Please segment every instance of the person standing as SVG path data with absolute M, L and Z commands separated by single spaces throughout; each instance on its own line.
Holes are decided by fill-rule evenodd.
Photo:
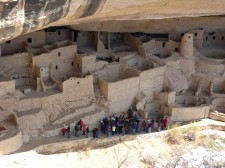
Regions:
M 135 135 L 136 131 L 136 124 L 137 126 L 136 122 L 132 122 L 132 135 Z
M 79 129 L 78 124 L 76 124 L 75 129 L 75 137 L 79 137 Z
M 111 125 L 108 125 L 107 131 L 107 135 L 109 139 L 111 136 Z
M 102 134 L 104 134 L 105 133 L 104 122 L 102 121 L 100 121 L 100 126 Z
M 151 126 L 152 132 L 154 130 L 154 126 L 155 122 L 153 118 L 151 121 Z
M 87 127 L 84 123 L 82 127 L 83 133 L 84 136 L 87 128 Z
M 167 128 L 167 124 L 168 122 L 167 117 L 165 117 L 164 122 L 164 128 Z
M 78 123 L 79 127 L 80 125 L 80 130 L 82 130 L 83 124 L 83 122 L 81 118 L 80 121 Z
M 95 128 L 95 135 L 97 139 L 98 137 L 98 128 Z
M 92 131 L 93 133 L 93 137 L 95 140 L 96 136 L 96 130 L 94 129 Z
M 69 139 L 70 137 L 71 130 L 69 125 L 67 128 L 67 133 Z
M 146 121 L 144 120 L 141 125 L 142 125 L 142 129 L 145 133 L 146 127 Z
M 116 127 L 113 123 L 112 128 L 112 136 L 114 136 L 115 135 Z
M 90 131 L 88 126 L 87 125 L 86 132 L 86 138 L 89 138 L 89 133 Z
M 162 123 L 161 124 L 161 120 L 160 118 L 157 124 L 159 125 L 157 125 L 158 131 L 159 133 L 161 131 L 161 127 Z

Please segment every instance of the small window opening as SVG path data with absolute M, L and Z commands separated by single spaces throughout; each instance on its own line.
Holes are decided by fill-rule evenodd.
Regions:
M 58 52 L 58 56 L 61 56 L 61 54 L 62 53 Z
M 175 52 L 178 52 L 179 51 L 178 48 L 175 48 Z
M 56 71 L 58 68 L 58 66 L 55 66 Z
M 163 41 L 162 46 L 165 47 L 166 43 L 164 42 Z
M 62 34 L 60 33 L 62 32 L 58 31 L 58 35 Z
M 11 40 L 5 42 L 8 44 L 11 44 Z
M 28 38 L 27 41 L 28 43 L 32 43 L 32 38 Z
M 191 38 L 189 35 L 188 38 Z
M 77 84 L 80 84 L 80 82 L 77 82 Z
M 182 33 L 181 36 L 184 36 L 184 33 Z
M 215 36 L 213 36 L 213 39 L 215 39 Z
M 214 32 L 209 32 L 208 35 L 214 35 L 216 33 Z
M 71 65 L 74 66 L 74 62 L 72 60 Z
M 196 38 L 197 37 L 197 33 L 195 33 Z
M 221 40 L 224 40 L 224 36 L 223 37 L 222 35 Z
M 206 37 L 206 42 L 208 39 L 208 37 Z

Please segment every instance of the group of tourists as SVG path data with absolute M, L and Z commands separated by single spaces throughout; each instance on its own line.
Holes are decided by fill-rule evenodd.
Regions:
M 74 129 L 74 133 L 75 137 L 79 138 L 78 137 L 80 136 L 80 131 L 84 137 L 85 135 L 87 139 L 88 138 L 89 138 L 90 131 L 88 126 L 85 124 L 84 123 L 81 118 L 80 121 L 75 125 Z M 61 131 L 64 136 L 67 132 L 67 137 L 70 138 L 71 138 L 71 134 L 72 130 L 70 126 L 70 125 L 66 128 L 62 128 Z M 93 136 L 94 139 L 98 138 L 98 128 L 95 128 L 92 130 Z
M 100 125 L 101 133 L 107 135 L 107 137 L 110 137 L 118 134 L 118 135 L 122 134 L 123 135 L 140 133 L 141 132 L 151 133 L 152 131 L 156 131 L 155 124 L 155 120 L 150 118 L 147 119 L 142 121 L 135 115 L 133 116 L 131 109 L 129 109 L 127 118 L 123 115 L 117 116 L 114 115 L 110 117 L 106 117 L 102 120 L 100 121 Z M 163 117 L 165 118 L 158 118 L 158 120 L 156 120 L 157 127 L 157 131 L 160 131 L 166 129 L 168 120 L 167 121 L 167 117 Z
M 133 111 L 132 108 L 130 108 L 127 115 L 126 116 L 122 115 L 118 116 L 113 115 L 109 117 L 106 117 L 100 121 L 100 125 L 99 123 L 101 133 L 106 135 L 106 136 L 110 138 L 111 136 L 120 135 L 134 134 L 142 132 L 150 133 L 154 131 L 160 131 L 166 129 L 168 120 L 166 116 L 162 118 L 163 117 L 159 117 L 159 118 L 155 120 L 150 118 L 148 118 L 145 120 L 141 121 L 137 115 L 133 115 Z M 82 132 L 83 136 L 86 136 L 86 138 L 89 138 L 90 131 L 88 126 L 80 119 L 80 121 L 75 125 L 74 129 L 74 133 L 75 137 L 79 137 L 80 136 L 80 132 Z M 69 137 L 70 139 L 72 130 L 69 125 L 67 128 L 62 128 L 62 133 L 64 136 L 67 132 L 68 139 Z M 98 138 L 98 128 L 94 128 L 92 131 L 93 137 L 94 139 Z

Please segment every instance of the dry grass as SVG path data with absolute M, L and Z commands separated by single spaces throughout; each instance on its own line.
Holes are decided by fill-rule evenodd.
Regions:
M 211 150 L 218 151 L 224 150 L 224 146 L 220 144 L 222 144 L 225 143 L 225 139 L 219 139 L 221 143 L 218 142 L 218 136 L 216 135 L 207 135 L 206 133 L 208 129 L 208 127 L 204 127 L 204 128 L 198 126 L 190 125 L 184 128 L 178 128 L 176 124 L 174 124 L 168 132 L 166 136 L 165 137 L 165 141 L 170 145 L 175 145 L 187 143 L 190 145 L 197 147 L 198 146 L 202 146 L 207 149 Z
M 199 144 L 203 140 L 201 132 L 201 129 L 199 127 L 191 125 L 184 128 L 179 128 L 177 124 L 174 124 L 170 126 L 170 129 L 165 137 L 165 141 L 169 144 L 173 145 L 180 144 L 186 142 L 192 142 L 192 144 Z
M 179 128 L 175 128 L 170 130 L 169 130 L 166 136 L 165 137 L 165 141 L 169 144 L 173 145 L 180 144 L 182 141 L 183 143 L 183 135 L 180 129 Z

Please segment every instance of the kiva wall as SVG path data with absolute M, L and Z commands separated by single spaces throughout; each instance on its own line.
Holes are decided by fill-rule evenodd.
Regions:
M 18 131 L 18 133 L 14 136 L 4 140 L 0 141 L 0 153 L 3 154 L 8 154 L 13 152 L 17 150 L 21 147 L 23 142 L 22 139 L 22 135 L 20 131 Z

